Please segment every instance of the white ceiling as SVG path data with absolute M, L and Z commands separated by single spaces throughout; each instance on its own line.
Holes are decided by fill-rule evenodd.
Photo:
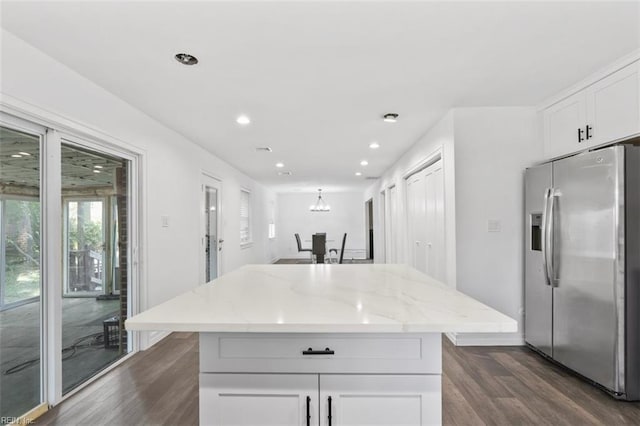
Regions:
M 379 176 L 452 106 L 533 105 L 639 47 L 639 2 L 405 2 L 397 1 L 381 2 L 83 2 L 2 2 L 1 26 L 264 183 L 279 186 L 278 190 L 349 189 L 366 186 L 365 176 Z M 191 68 L 178 64 L 172 57 L 180 51 L 195 54 L 201 62 Z M 397 124 L 382 123 L 380 116 L 387 111 L 401 114 Z M 282 160 L 294 176 L 278 176 L 274 164 Z M 240 113 L 250 116 L 253 123 L 243 128 L 234 121 Z M 255 153 L 256 146 L 271 146 L 274 153 Z M 376 152 L 367 147 L 374 139 L 382 145 Z M 366 168 L 359 165 L 362 159 L 370 160 Z M 362 169 L 364 177 L 353 175 Z

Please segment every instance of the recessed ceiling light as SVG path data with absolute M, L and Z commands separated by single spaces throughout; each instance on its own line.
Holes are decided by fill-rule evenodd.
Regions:
M 94 165 L 94 168 L 97 169 L 101 169 L 104 167 L 100 165 Z
M 237 117 L 236 121 L 237 123 L 242 125 L 246 125 L 250 124 L 251 121 L 249 117 L 245 115 L 240 115 L 242 116 Z
M 186 53 L 179 53 L 175 55 L 175 59 L 179 62 L 184 65 L 194 65 L 198 63 L 198 59 L 194 56 Z
M 383 115 L 383 120 L 386 122 L 394 123 L 398 121 L 397 120 L 399 116 L 399 114 L 395 113 L 387 113 Z
M 356 176 L 360 176 L 363 174 L 360 172 L 356 172 L 355 174 Z
M 94 168 L 93 172 L 96 173 L 101 173 L 101 171 L 99 170 L 95 170 Z
M 367 160 L 362 160 L 360 163 L 361 166 L 367 166 L 369 164 Z
M 19 152 L 20 155 L 25 156 L 29 156 L 32 154 L 25 152 Z
M 12 155 L 11 156 L 11 157 L 16 158 L 20 158 L 23 156 L 19 154 L 14 154 Z
M 285 165 L 281 162 L 279 162 L 274 165 L 278 168 L 283 168 L 284 166 Z
M 380 146 L 377 142 L 373 142 L 369 144 L 369 148 L 374 149 L 378 149 Z

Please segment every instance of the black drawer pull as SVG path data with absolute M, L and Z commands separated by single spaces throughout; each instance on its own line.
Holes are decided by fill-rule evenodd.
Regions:
M 313 348 L 308 348 L 308 350 L 303 350 L 302 353 L 304 355 L 334 355 L 336 351 L 331 350 L 330 348 L 326 348 L 323 350 L 313 350 Z
M 310 403 L 311 399 L 308 395 L 306 398 L 306 425 L 309 426 L 310 426 L 311 415 L 310 414 Z

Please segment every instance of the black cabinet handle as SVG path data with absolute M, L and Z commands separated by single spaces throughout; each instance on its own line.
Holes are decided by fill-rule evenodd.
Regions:
M 580 127 L 578 130 L 578 141 L 579 143 L 583 141 L 584 140 L 582 135 L 583 131 Z
M 331 426 L 332 424 L 332 398 L 330 395 L 328 398 L 328 426 Z
M 306 399 L 306 422 L 307 426 L 310 426 L 310 418 L 311 420 L 310 411 L 310 400 L 311 400 L 310 396 L 307 396 Z
M 589 133 L 592 131 L 592 126 L 587 125 L 586 128 L 586 138 L 587 140 L 593 137 L 593 135 Z
M 302 353 L 304 355 L 334 355 L 335 353 L 336 352 L 327 347 L 323 350 L 313 350 L 313 348 L 308 348 L 308 350 L 303 350 Z

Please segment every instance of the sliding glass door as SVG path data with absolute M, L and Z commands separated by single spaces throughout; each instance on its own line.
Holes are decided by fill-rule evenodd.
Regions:
M 42 341 L 41 276 L 41 250 L 40 151 L 42 134 L 31 134 L 14 128 L 0 127 L 0 414 L 4 424 L 39 405 L 43 400 L 42 380 L 43 376 L 43 364 L 41 360 Z
M 137 154 L 115 148 L 100 141 L 83 139 L 10 116 L 0 112 L 0 424 L 11 423 L 33 410 L 44 411 L 47 405 L 59 403 L 66 395 L 133 350 L 133 343 L 123 323 L 132 313 L 137 272 L 133 258 L 137 241 L 137 211 L 136 194 Z
M 62 375 L 63 393 L 68 392 L 128 352 L 130 348 L 123 324 L 128 314 L 129 299 L 127 289 L 130 266 L 128 253 L 129 193 L 130 160 L 109 153 L 63 141 L 61 151 L 64 259 L 63 272 L 62 313 Z

